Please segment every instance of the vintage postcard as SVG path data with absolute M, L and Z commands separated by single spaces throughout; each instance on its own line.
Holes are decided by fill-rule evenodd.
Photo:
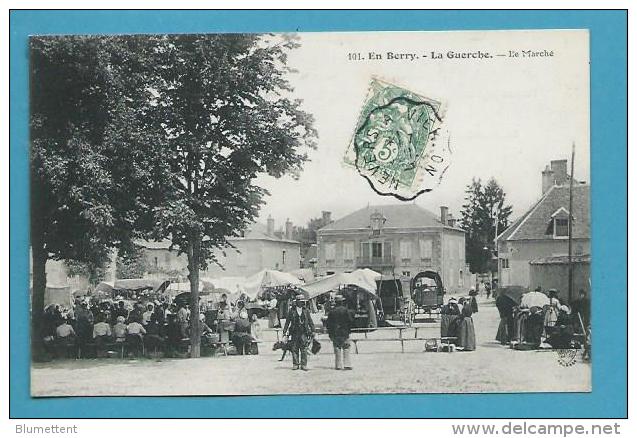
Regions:
M 293 394 L 591 392 L 591 260 L 589 124 L 589 36 L 586 30 L 514 30 L 510 31 L 293 33 L 288 34 L 34 35 L 29 40 L 30 69 L 32 396 L 248 395 Z

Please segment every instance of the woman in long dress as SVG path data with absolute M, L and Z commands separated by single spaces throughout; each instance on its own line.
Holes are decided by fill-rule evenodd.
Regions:
M 475 330 L 472 318 L 472 310 L 470 301 L 466 301 L 462 307 L 461 314 L 458 320 L 458 335 L 457 346 L 464 351 L 474 351 L 476 347 Z
M 495 303 L 500 315 L 500 321 L 495 339 L 503 345 L 508 344 L 512 338 L 513 332 L 513 309 L 515 305 L 513 301 L 508 297 L 504 295 L 499 295 L 496 299 Z
M 453 328 L 453 323 L 460 314 L 460 310 L 459 309 L 455 298 L 450 298 L 447 304 L 441 308 L 441 337 L 454 337 L 455 335 Z

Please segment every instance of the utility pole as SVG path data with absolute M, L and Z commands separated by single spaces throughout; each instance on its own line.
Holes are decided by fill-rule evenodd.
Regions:
M 572 302 L 573 296 L 573 274 L 572 251 L 572 227 L 573 217 L 572 213 L 573 203 L 573 193 L 574 171 L 575 142 L 574 141 L 572 146 L 571 163 L 570 185 L 569 190 L 569 201 L 568 224 L 568 295 L 569 303 Z

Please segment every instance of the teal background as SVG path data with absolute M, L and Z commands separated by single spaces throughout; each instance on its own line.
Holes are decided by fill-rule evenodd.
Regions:
M 153 417 L 435 417 L 614 418 L 627 416 L 627 291 L 627 14 L 623 11 L 473 11 L 83 11 L 12 11 L 10 15 L 10 170 L 10 414 L 12 418 Z M 519 394 L 304 396 L 196 397 L 153 397 L 137 398 L 109 397 L 31 399 L 29 393 L 29 338 L 28 135 L 28 34 L 160 33 L 409 30 L 548 29 L 553 28 L 590 28 L 591 46 L 591 144 L 593 291 L 593 317 L 595 321 L 592 393 L 570 394 Z

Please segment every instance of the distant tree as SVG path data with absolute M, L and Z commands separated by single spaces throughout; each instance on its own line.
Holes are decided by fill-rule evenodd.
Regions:
M 127 246 L 144 221 L 149 221 L 148 208 L 141 201 L 150 197 L 145 192 L 151 185 L 152 166 L 146 163 L 151 155 L 145 153 L 142 146 L 149 143 L 146 132 L 139 123 L 140 115 L 149 104 L 148 91 L 141 85 L 145 79 L 141 66 L 145 66 L 144 53 L 135 41 L 122 37 L 70 37 L 32 37 L 30 41 L 31 68 L 30 93 L 31 240 L 33 281 L 32 326 L 34 356 L 41 352 L 41 321 L 46 283 L 46 263 L 48 259 L 66 260 L 72 269 L 81 269 L 82 265 L 96 274 L 114 246 Z
M 67 273 L 70 277 L 77 276 L 82 276 L 88 279 L 89 284 L 95 285 L 104 280 L 106 273 L 106 266 L 110 259 L 101 260 L 97 259 L 92 261 L 85 262 L 81 262 L 74 260 L 65 260 L 65 265 L 67 268 Z
M 147 119 L 149 131 L 163 133 L 164 139 L 155 143 L 155 153 L 163 164 L 161 188 L 163 198 L 155 208 L 155 238 L 169 238 L 172 242 L 171 248 L 187 255 L 191 295 L 191 357 L 199 357 L 198 300 L 199 271 L 211 263 L 219 263 L 213 250 L 231 248 L 228 237 L 238 236 L 256 217 L 267 191 L 253 183 L 258 174 L 268 174 L 277 178 L 287 173 L 297 177 L 307 157 L 307 149 L 315 147 L 316 132 L 312 126 L 312 117 L 300 109 L 300 101 L 288 97 L 292 89 L 287 80 L 287 53 L 298 46 L 293 38 L 268 35 L 227 34 L 223 35 L 174 35 L 153 38 L 155 59 L 149 64 L 154 68 L 148 79 L 155 96 L 154 106 Z
M 494 242 L 496 235 L 496 220 L 497 222 L 497 233 L 500 234 L 508 228 L 512 207 L 506 204 L 506 196 L 503 190 L 492 177 L 484 186 L 480 180 L 474 178 L 465 191 L 465 201 L 461 215 L 461 226 L 466 232 L 466 258 L 470 266 L 471 271 L 475 273 L 483 273 L 490 269 L 490 260 L 496 250 Z
M 122 279 L 143 278 L 146 273 L 150 271 L 150 267 L 145 257 L 143 247 L 135 246 L 128 251 L 124 251 L 120 254 L 118 256 L 116 260 L 116 275 L 118 279 Z

